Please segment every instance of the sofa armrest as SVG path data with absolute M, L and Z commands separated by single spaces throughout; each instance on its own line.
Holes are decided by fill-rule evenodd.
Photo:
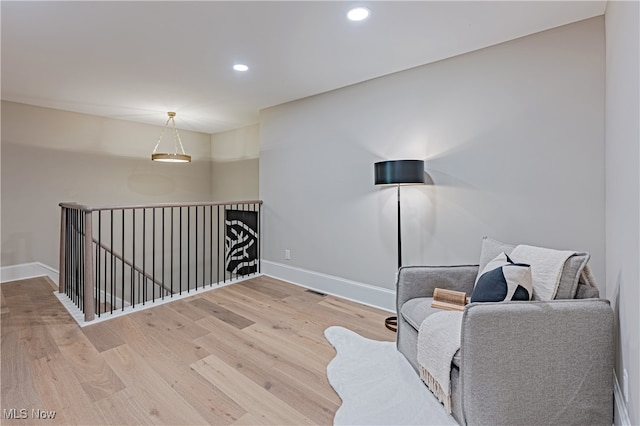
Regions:
M 546 302 L 473 303 L 467 306 L 463 315 L 462 325 L 460 366 L 462 411 L 466 424 L 611 424 L 613 408 L 612 372 L 614 367 L 614 315 L 608 301 L 603 299 L 557 300 Z
M 463 291 L 469 296 L 473 289 L 478 269 L 478 265 L 457 265 L 455 266 L 415 266 L 403 267 L 399 269 L 396 285 L 396 306 L 398 313 L 404 303 L 411 299 L 419 297 L 432 297 L 435 288 L 444 288 L 452 290 Z

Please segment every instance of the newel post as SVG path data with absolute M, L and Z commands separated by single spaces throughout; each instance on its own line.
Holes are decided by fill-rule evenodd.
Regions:
M 66 207 L 61 206 L 60 238 L 59 259 L 59 279 L 58 277 L 59 285 L 59 293 L 65 293 L 66 289 L 65 285 L 66 283 L 66 271 L 65 267 L 66 263 L 66 223 L 67 211 Z
M 92 243 L 93 243 L 92 228 L 92 210 L 85 210 L 84 213 L 84 249 L 84 298 L 83 302 L 84 310 L 84 318 L 87 323 L 95 319 L 94 281 L 94 271 Z

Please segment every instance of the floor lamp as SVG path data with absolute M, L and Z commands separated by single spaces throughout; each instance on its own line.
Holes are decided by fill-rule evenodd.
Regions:
M 410 184 L 418 184 L 425 183 L 424 160 L 395 160 L 378 162 L 374 164 L 375 180 L 375 185 L 397 185 L 397 242 L 398 270 L 402 265 L 402 249 L 401 226 L 401 209 L 400 186 Z M 385 320 L 385 326 L 392 331 L 397 331 L 397 317 L 390 317 Z

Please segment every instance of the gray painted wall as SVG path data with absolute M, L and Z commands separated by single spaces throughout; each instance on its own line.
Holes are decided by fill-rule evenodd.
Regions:
M 209 172 L 210 168 L 210 135 L 184 131 L 179 132 L 186 151 L 192 155 L 193 163 L 186 165 L 151 162 L 149 157 L 161 131 L 160 127 L 2 101 L 2 266 L 39 262 L 58 269 L 59 228 L 60 214 L 58 204 L 62 201 L 73 201 L 90 205 L 149 203 L 169 201 L 200 201 L 209 199 L 211 188 Z
M 213 161 L 211 167 L 212 196 L 215 201 L 250 200 L 258 199 L 259 191 L 259 125 L 253 125 L 229 131 L 218 133 L 211 136 L 211 156 Z
M 629 378 L 629 400 L 627 404 L 631 425 L 640 424 L 640 262 L 640 53 L 640 2 L 609 1 L 606 11 L 606 150 L 606 262 L 607 296 L 612 302 L 617 315 L 617 355 L 616 370 L 619 384 L 624 388 L 623 371 L 627 370 Z
M 392 290 L 396 268 L 396 218 L 395 189 L 373 186 L 373 163 L 380 160 L 409 158 L 424 159 L 434 185 L 402 188 L 404 265 L 478 263 L 481 237 L 486 235 L 509 242 L 588 251 L 592 254 L 591 266 L 604 293 L 604 37 L 604 19 L 599 17 L 337 90 L 261 111 L 260 197 L 265 203 L 263 256 L 270 261 Z M 291 261 L 284 260 L 284 249 L 291 251 Z

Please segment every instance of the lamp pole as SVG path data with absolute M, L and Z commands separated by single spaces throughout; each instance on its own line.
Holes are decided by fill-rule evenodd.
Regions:
M 402 243 L 401 232 L 401 207 L 400 188 L 401 184 L 419 184 L 425 182 L 424 173 L 424 160 L 393 160 L 374 163 L 375 185 L 397 185 L 397 242 L 398 244 L 397 253 L 398 271 L 402 265 L 402 251 L 401 247 Z M 385 319 L 385 326 L 396 333 L 398 324 L 398 316 L 393 316 Z
M 400 186 L 404 184 L 420 184 L 425 182 L 424 173 L 424 160 L 392 160 L 374 163 L 375 185 L 397 185 L 397 233 L 398 249 L 397 253 L 398 259 L 398 270 L 402 265 L 402 251 L 401 246 L 402 242 L 401 233 L 401 207 Z
M 398 259 L 398 270 L 402 265 L 402 253 L 401 248 L 402 244 L 401 239 L 401 211 L 400 190 L 400 186 L 398 183 L 397 188 L 397 216 L 398 214 L 397 221 L 397 235 L 398 247 L 397 251 Z

